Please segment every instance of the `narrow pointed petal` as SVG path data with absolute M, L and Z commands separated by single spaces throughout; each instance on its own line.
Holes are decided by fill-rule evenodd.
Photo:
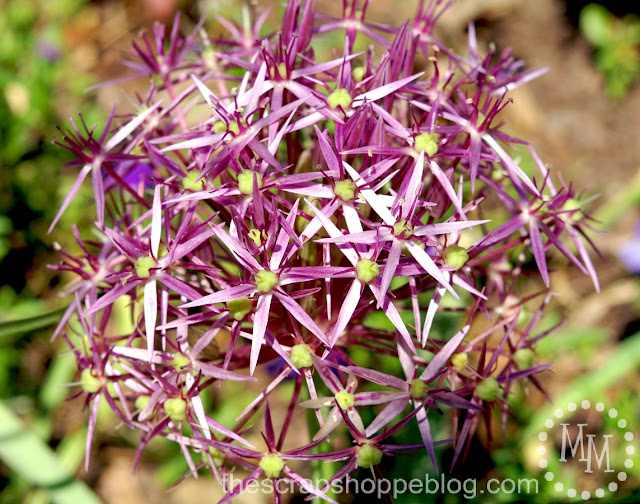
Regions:
M 448 361 L 453 353 L 460 345 L 468 333 L 470 326 L 466 325 L 451 338 L 442 348 L 429 363 L 420 376 L 420 379 L 427 381 L 438 373 L 441 369 Z
M 211 305 L 211 304 L 227 302 L 251 295 L 257 291 L 257 288 L 251 284 L 242 284 L 240 285 L 224 289 L 200 298 L 192 302 L 181 305 L 180 308 L 187 308 Z
M 155 339 L 156 324 L 158 311 L 157 294 L 157 280 L 151 280 L 146 283 L 144 289 L 144 309 L 145 327 L 147 342 L 147 346 L 149 362 L 151 362 L 153 355 Z
M 86 164 L 82 168 L 71 189 L 64 199 L 62 204 L 51 224 L 47 232 L 49 235 L 62 215 L 66 210 L 77 193 L 82 183 L 86 177 L 92 169 L 92 164 Z
M 340 336 L 350 321 L 353 314 L 357 306 L 361 296 L 362 283 L 356 278 L 352 283 L 347 294 L 344 299 L 336 322 L 333 328 L 330 340 L 330 346 L 333 346 L 338 340 Z
M 250 359 L 250 375 L 253 376 L 257 363 L 264 338 L 269 317 L 269 313 L 273 295 L 271 294 L 264 294 L 258 300 L 253 323 L 253 335 Z
M 423 443 L 431 459 L 436 475 L 438 474 L 438 467 L 434 449 L 434 445 L 431 433 L 430 425 L 428 419 L 426 409 L 421 407 L 417 414 L 416 418 Z
M 460 297 L 455 292 L 438 267 L 424 249 L 414 242 L 406 241 L 404 244 L 409 251 L 416 260 L 425 270 L 428 273 L 444 287 L 457 299 Z
M 328 341 L 324 333 L 311 318 L 289 295 L 275 291 L 275 295 L 292 316 L 318 338 L 321 342 L 327 346 L 331 346 Z
M 386 295 L 390 285 L 391 281 L 394 277 L 400 258 L 402 250 L 402 242 L 398 240 L 394 240 L 391 246 L 387 260 L 384 266 L 380 289 L 382 294 Z M 381 308 L 382 296 L 378 301 L 377 308 Z
M 421 342 L 423 347 L 426 345 L 430 331 L 433 321 L 438 309 L 441 300 L 446 291 L 444 288 L 436 288 L 433 296 L 429 304 L 422 333 L 422 338 Z
M 379 413 L 371 424 L 366 428 L 365 433 L 367 437 L 371 437 L 382 428 L 388 424 L 410 404 L 409 399 L 409 394 L 405 393 L 402 397 L 391 402 Z
M 388 298 L 382 294 L 379 287 L 371 283 L 369 287 L 373 293 L 376 300 L 383 298 L 382 306 L 383 310 L 389 319 L 393 324 L 404 340 L 407 345 L 413 353 L 417 353 L 417 351 L 409 333 L 397 310 Z
M 162 186 L 157 184 L 154 191 L 154 195 L 152 207 L 151 239 L 151 252 L 154 257 L 157 258 L 161 236 L 162 226 L 162 205 L 160 195 L 160 193 Z
M 382 219 L 387 225 L 393 226 L 397 220 L 391 213 L 387 206 L 381 200 L 373 190 L 366 188 L 367 184 L 357 171 L 345 162 L 342 163 L 344 167 L 356 184 L 360 193 L 372 208 Z
M 120 127 L 117 133 L 108 141 L 106 143 L 103 150 L 106 152 L 110 151 L 119 144 L 126 138 L 139 126 L 145 121 L 147 117 L 157 109 L 160 105 L 162 101 L 159 101 L 141 113 L 124 126 Z
M 549 274 L 548 272 L 545 254 L 544 245 L 540 231 L 536 222 L 532 220 L 529 224 L 531 249 L 541 275 L 546 287 L 549 287 Z

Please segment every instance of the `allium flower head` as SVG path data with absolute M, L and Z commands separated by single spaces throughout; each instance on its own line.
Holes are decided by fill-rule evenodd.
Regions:
M 513 384 L 524 378 L 539 386 L 536 376 L 550 365 L 538 363 L 534 343 L 547 333 L 532 336 L 548 297 L 535 309 L 535 296 L 522 300 L 518 282 L 525 260 L 536 264 L 543 284 L 550 286 L 548 254 L 559 252 L 598 283 L 584 243 L 589 219 L 571 186 L 555 187 L 550 172 L 527 143 L 504 133 L 501 112 L 509 103 L 508 92 L 545 71 L 528 70 L 508 53 L 482 55 L 471 26 L 467 56 L 457 56 L 434 37 L 433 27 L 444 8 L 443 1 L 421 1 L 415 18 L 397 28 L 367 21 L 367 2 L 345 0 L 340 19 L 317 14 L 315 1 L 288 0 L 280 32 L 260 36 L 264 16 L 247 9 L 242 27 L 221 18 L 215 21 L 226 35 L 212 40 L 200 26 L 183 38 L 177 17 L 171 30 L 160 25 L 134 45 L 133 78 L 148 79 L 150 89 L 128 117 L 111 114 L 101 136 L 75 122 L 59 143 L 75 154 L 79 175 L 54 224 L 90 173 L 96 200 L 96 238 L 86 242 L 74 230 L 80 253 L 65 252 L 58 268 L 76 275 L 67 291 L 74 298 L 55 333 L 67 339 L 78 361 L 79 394 L 85 397 L 90 414 L 89 448 L 102 396 L 127 426 L 141 432 L 140 448 L 159 435 L 179 444 L 193 475 L 205 464 L 217 478 L 241 466 L 250 473 L 239 488 L 230 489 L 226 501 L 257 478 L 290 478 L 318 497 L 330 500 L 325 488 L 311 488 L 288 466 L 289 460 L 344 460 L 333 480 L 360 468 L 375 469 L 386 454 L 424 448 L 438 470 L 429 420 L 433 409 L 464 411 L 464 421 L 451 423 L 457 460 L 479 424 L 497 410 L 504 421 Z M 242 381 L 255 396 L 231 428 L 224 427 L 207 408 L 204 396 L 225 396 L 229 381 Z M 310 411 L 309 444 L 282 451 L 293 417 L 299 411 Z M 276 439 L 267 402 L 281 401 L 280 386 L 289 379 L 295 382 L 280 436 Z M 450 334 L 433 334 L 447 297 L 454 299 L 460 326 Z M 314 47 L 330 32 L 338 32 L 346 40 L 329 61 L 316 60 Z M 403 372 L 357 365 L 353 360 L 356 350 L 398 361 Z M 386 440 L 415 420 L 422 436 L 414 445 L 400 446 Z M 118 335 L 110 322 L 123 309 L 128 302 L 133 330 Z M 352 437 L 351 449 L 312 451 L 319 443 L 333 443 L 341 434 Z M 514 149 L 523 145 L 539 171 L 531 174 L 519 166 Z M 265 447 L 250 442 L 251 420 L 262 429 Z M 490 330 L 478 335 L 474 320 L 489 319 Z M 365 52 L 353 53 L 356 38 L 371 41 Z M 528 325 L 520 321 L 525 304 L 535 314 Z M 367 426 L 361 413 L 373 407 L 376 413 Z M 68 324 L 77 315 L 81 325 Z

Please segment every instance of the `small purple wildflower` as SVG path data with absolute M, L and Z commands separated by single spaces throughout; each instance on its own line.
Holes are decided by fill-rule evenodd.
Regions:
M 95 194 L 97 239 L 85 240 L 73 229 L 80 253 L 63 252 L 58 269 L 75 275 L 66 292 L 74 297 L 53 336 L 65 338 L 77 359 L 80 390 L 89 410 L 88 459 L 100 397 L 104 397 L 125 425 L 142 431 L 140 450 L 157 435 L 178 443 L 194 477 L 203 464 L 218 478 L 241 466 L 250 474 L 223 499 L 230 499 L 257 478 L 291 478 L 314 496 L 331 501 L 324 488 L 311 487 L 286 465 L 288 460 L 345 461 L 331 480 L 339 479 L 360 467 L 375 470 L 382 457 L 425 448 L 437 470 L 435 446 L 445 441 L 432 439 L 428 413 L 441 408 L 452 411 L 456 461 L 464 452 L 479 423 L 497 410 L 505 424 L 511 387 L 524 378 L 540 389 L 537 375 L 550 366 L 538 362 L 534 344 L 549 332 L 534 334 L 549 294 L 525 325 L 521 316 L 536 296 L 520 298 L 518 281 L 529 251 L 547 288 L 550 282 L 547 254 L 558 251 L 599 285 L 585 245 L 590 222 L 570 185 L 556 188 L 546 167 L 527 143 L 503 133 L 499 114 L 509 103 L 508 92 L 545 72 L 527 69 L 509 53 L 480 55 L 472 26 L 467 57 L 455 55 L 433 36 L 433 26 L 450 2 L 420 1 L 415 19 L 396 28 L 365 21 L 368 1 L 344 0 L 340 19 L 316 14 L 314 1 L 288 0 L 280 32 L 260 37 L 265 15 L 248 10 L 242 27 L 218 18 L 228 36 L 210 40 L 199 25 L 186 37 L 180 35 L 178 16 L 171 31 L 158 24 L 134 46 L 133 78 L 149 78 L 149 92 L 140 98 L 139 111 L 119 122 L 113 110 L 101 135 L 74 123 L 59 144 L 73 152 L 81 172 L 51 226 L 55 225 L 89 173 Z M 228 381 L 243 381 L 256 396 L 228 429 L 206 411 L 202 394 L 223 393 Z M 282 451 L 295 411 L 313 410 L 309 444 Z M 280 435 L 275 437 L 268 404 L 285 381 L 295 384 Z M 398 360 L 405 376 L 356 365 L 351 359 L 356 349 Z M 333 61 L 316 61 L 313 48 L 316 36 L 336 31 L 346 36 Z M 465 325 L 443 342 L 432 334 L 439 313 L 457 310 Z M 402 446 L 386 441 L 415 418 L 422 438 L 419 444 Z M 118 301 L 131 302 L 133 332 L 113 334 Z M 513 145 L 527 146 L 540 174 L 527 174 L 510 155 Z M 311 449 L 327 441 L 333 446 L 341 423 L 354 443 L 350 448 L 316 453 Z M 248 422 L 264 410 L 263 448 L 247 441 Z M 366 37 L 384 49 L 353 53 L 356 37 Z M 385 314 L 391 329 L 369 326 L 370 315 Z M 361 412 L 375 405 L 378 415 L 366 426 Z M 479 335 L 473 321 L 488 319 L 491 327 Z M 445 297 L 457 298 L 457 309 L 446 308 Z M 429 62 L 426 68 L 415 69 L 418 56 Z M 577 252 L 564 245 L 567 237 Z

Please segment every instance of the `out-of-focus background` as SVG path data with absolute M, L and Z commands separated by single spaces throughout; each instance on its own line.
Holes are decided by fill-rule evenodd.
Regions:
M 189 503 L 214 501 L 221 496 L 219 487 L 206 478 L 189 479 L 167 491 L 187 470 L 176 446 L 160 443 L 150 446 L 133 476 L 132 463 L 138 440 L 135 434 L 118 427 L 118 420 L 106 410 L 101 414 L 88 473 L 83 468 L 86 417 L 81 400 L 65 400 L 75 389 L 65 386 L 75 379 L 75 366 L 61 341 L 48 341 L 65 301 L 57 296 L 66 280 L 46 265 L 57 261 L 52 245 L 72 246 L 71 224 L 77 225 L 83 235 L 91 234 L 91 187 L 86 183 L 53 232 L 47 236 L 48 227 L 77 174 L 77 168 L 65 167 L 70 155 L 50 141 L 82 113 L 85 122 L 100 131 L 111 106 L 128 110 L 128 101 L 143 80 L 83 92 L 96 83 L 128 75 L 120 61 L 129 54 L 133 37 L 157 20 L 170 23 L 180 9 L 184 32 L 207 14 L 206 30 L 217 31 L 214 13 L 240 21 L 241 0 L 0 0 L 0 323 L 28 319 L 30 323 L 0 325 L 0 423 L 8 418 L 22 421 L 18 428 L 54 450 L 60 466 L 88 484 L 104 503 Z M 482 49 L 494 43 L 500 51 L 508 47 L 531 68 L 550 66 L 551 72 L 512 93 L 513 102 L 504 113 L 508 132 L 530 141 L 555 174 L 579 189 L 585 211 L 598 220 L 591 237 L 601 255 L 596 261 L 602 292 L 596 293 L 587 277 L 558 260 L 551 287 L 558 294 L 541 325 L 551 326 L 563 319 L 566 325 L 536 348 L 546 361 L 554 361 L 554 374 L 547 373 L 543 383 L 556 404 L 595 396 L 615 408 L 637 437 L 640 425 L 640 284 L 636 275 L 640 270 L 640 21 L 633 2 L 600 2 L 600 7 L 576 0 L 458 0 L 442 19 L 436 31 L 449 46 L 465 52 L 467 25 L 474 22 Z M 494 439 L 491 449 L 481 430 L 464 463 L 456 467 L 455 474 L 485 480 L 492 477 L 526 477 L 536 472 L 539 455 L 528 441 L 554 409 L 542 396 L 533 394 L 527 401 L 515 399 L 505 439 Z M 0 440 L 0 502 L 50 503 L 50 490 L 32 482 Z M 373 0 L 368 19 L 398 26 L 414 13 L 417 0 Z M 633 461 L 613 501 L 637 502 L 640 483 L 640 458 L 637 453 L 617 454 Z M 499 502 L 553 502 L 553 497 L 543 491 L 537 495 L 500 495 Z M 462 495 L 408 496 L 397 499 L 404 502 L 462 502 Z M 397 474 L 420 474 L 422 459 L 406 459 L 388 470 Z M 276 32 L 282 6 L 275 0 L 254 0 L 273 10 L 266 27 Z M 329 13 L 341 8 L 341 2 L 318 2 L 318 10 Z M 232 403 L 219 409 L 220 418 L 234 418 L 237 409 Z M 450 453 L 445 447 L 438 452 L 445 467 Z M 497 496 L 478 496 L 478 502 L 496 502 Z M 254 502 L 255 496 L 241 496 L 237 502 Z M 27 459 L 33 454 L 26 448 L 18 452 Z M 530 292 L 541 287 L 532 279 Z M 446 418 L 440 431 L 446 437 Z

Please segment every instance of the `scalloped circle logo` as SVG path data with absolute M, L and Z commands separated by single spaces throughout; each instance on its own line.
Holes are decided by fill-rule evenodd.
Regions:
M 607 408 L 603 402 L 590 403 L 587 399 L 580 403 L 570 402 L 563 408 L 555 409 L 552 416 L 545 420 L 544 429 L 538 435 L 537 453 L 539 457 L 538 464 L 544 478 L 552 487 L 559 499 L 573 500 L 580 499 L 584 501 L 603 498 L 617 492 L 627 479 L 629 470 L 633 468 L 636 451 L 634 433 L 630 430 L 626 419 L 620 417 L 619 412 L 614 408 Z

